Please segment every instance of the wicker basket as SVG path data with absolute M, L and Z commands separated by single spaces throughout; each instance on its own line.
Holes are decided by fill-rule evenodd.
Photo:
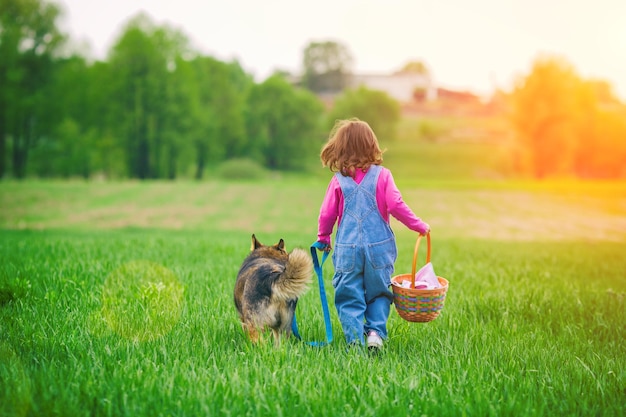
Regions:
M 394 304 L 399 315 L 404 319 L 411 322 L 429 322 L 437 318 L 440 314 L 443 308 L 449 284 L 445 278 L 436 276 L 442 288 L 432 289 L 415 289 L 415 276 L 419 245 L 422 236 L 419 236 L 415 244 L 413 261 L 411 274 L 403 274 L 393 277 L 392 281 L 400 284 L 405 280 L 411 280 L 411 288 L 406 288 L 391 284 L 394 297 Z M 427 252 L 426 263 L 430 262 L 431 254 L 431 239 L 430 232 L 427 236 Z

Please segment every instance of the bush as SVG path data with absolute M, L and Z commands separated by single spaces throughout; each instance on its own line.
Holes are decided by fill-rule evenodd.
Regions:
M 245 158 L 234 158 L 221 163 L 217 170 L 217 177 L 224 179 L 262 179 L 267 176 L 267 172 L 258 162 Z
M 336 120 L 356 117 L 368 123 L 375 133 L 378 139 L 384 141 L 389 141 L 396 138 L 396 127 L 401 118 L 401 111 L 399 103 L 385 92 L 373 90 L 362 86 L 356 89 L 347 90 L 335 100 L 334 106 L 329 115 L 328 122 L 329 128 L 333 126 Z

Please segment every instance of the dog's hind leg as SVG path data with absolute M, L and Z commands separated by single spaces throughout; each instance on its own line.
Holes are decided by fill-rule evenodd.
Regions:
M 278 329 L 272 329 L 273 336 L 274 340 L 274 344 L 275 348 L 279 348 L 281 344 L 281 339 L 283 336 L 282 332 Z
M 254 324 L 248 323 L 243 323 L 243 328 L 245 332 L 253 343 L 256 344 L 260 343 L 261 338 L 259 330 Z

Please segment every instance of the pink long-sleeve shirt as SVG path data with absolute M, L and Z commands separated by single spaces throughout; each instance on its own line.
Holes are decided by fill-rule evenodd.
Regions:
M 390 214 L 410 229 L 422 234 L 428 232 L 428 225 L 419 218 L 414 213 L 403 200 L 402 196 L 395 183 L 392 174 L 387 168 L 381 167 L 382 169 L 379 176 L 376 189 L 376 197 L 378 209 L 383 219 L 388 223 Z M 325 244 L 330 244 L 331 236 L 335 223 L 339 226 L 343 214 L 344 200 L 342 191 L 339 183 L 334 175 L 329 184 L 325 197 L 321 206 L 318 222 L 318 241 Z M 366 173 L 359 169 L 355 171 L 354 181 L 360 184 Z

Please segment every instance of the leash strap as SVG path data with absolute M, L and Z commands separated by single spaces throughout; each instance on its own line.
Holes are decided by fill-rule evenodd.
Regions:
M 327 258 L 328 258 L 329 252 L 324 251 L 321 262 L 320 264 L 317 253 L 317 250 L 323 250 L 326 246 L 319 242 L 314 242 L 310 248 L 311 254 L 313 261 L 314 267 L 318 280 L 321 302 L 324 316 L 326 335 L 326 341 L 316 341 L 304 342 L 311 346 L 318 347 L 327 345 L 332 342 L 333 338 L 329 309 L 323 280 L 323 272 L 322 267 Z M 292 322 L 292 332 L 298 340 L 302 340 L 298 330 L 296 316 L 294 310 L 294 316 Z

